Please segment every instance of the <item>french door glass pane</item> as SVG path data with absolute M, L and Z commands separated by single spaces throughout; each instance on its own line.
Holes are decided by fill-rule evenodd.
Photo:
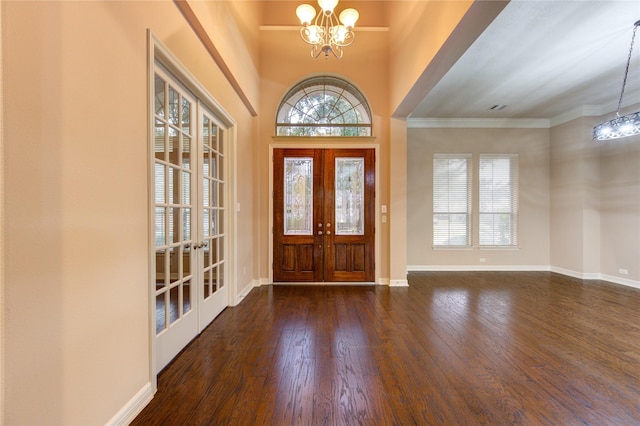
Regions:
M 165 208 L 161 207 L 155 207 L 155 242 L 156 246 L 162 246 L 166 244 L 166 231 L 165 212 Z
M 313 159 L 300 157 L 284 158 L 284 231 L 285 235 L 311 235 L 313 231 L 312 229 L 313 211 Z
M 191 310 L 191 299 L 190 295 L 191 291 L 191 282 L 192 281 L 188 280 L 184 282 L 183 287 L 183 297 L 182 310 L 183 314 L 185 314 Z
M 171 87 L 169 89 L 169 102 L 168 109 L 169 109 L 168 113 L 169 123 L 178 126 L 179 106 L 179 96 L 177 91 Z
M 190 135 L 191 123 L 191 103 L 187 100 L 183 98 L 182 101 L 182 131 Z
M 335 215 L 336 229 L 335 231 L 337 235 L 364 235 L 364 158 L 335 158 Z
M 154 146 L 155 158 L 161 160 L 165 160 L 165 151 L 166 127 L 164 123 L 160 120 L 156 120 L 155 125 L 155 133 Z
M 174 323 L 179 317 L 179 286 L 171 288 L 170 292 L 169 315 L 169 324 Z
M 165 115 L 165 94 L 166 96 L 164 80 L 160 76 L 156 75 L 155 78 L 155 88 L 154 105 L 155 115 L 164 119 Z
M 185 169 L 189 169 L 190 167 L 191 142 L 191 138 L 187 136 L 183 137 L 182 146 L 182 164 L 181 164 Z

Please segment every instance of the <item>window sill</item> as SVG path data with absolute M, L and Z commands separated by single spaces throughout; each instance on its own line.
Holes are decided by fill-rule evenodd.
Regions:
M 314 142 L 323 141 L 323 143 L 329 141 L 329 142 L 334 141 L 350 141 L 367 142 L 371 142 L 376 140 L 376 136 L 308 136 L 272 136 L 272 139 L 277 142 L 287 142 L 291 141 L 302 142 Z
M 496 250 L 515 251 L 520 250 L 520 246 L 479 246 L 478 249 L 481 250 Z
M 474 246 L 432 246 L 432 249 L 437 251 L 444 250 L 449 250 L 468 251 L 473 250 Z
M 432 246 L 432 249 L 436 251 L 447 250 L 468 251 L 477 249 L 483 251 L 495 251 L 499 250 L 504 251 L 517 251 L 521 249 L 520 246 Z

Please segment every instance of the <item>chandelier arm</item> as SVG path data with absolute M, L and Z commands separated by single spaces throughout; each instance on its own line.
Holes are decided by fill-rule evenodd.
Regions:
M 336 47 L 330 50 L 337 59 L 341 59 L 343 55 L 343 50 L 341 46 L 337 45 L 334 46 Z
M 623 97 L 628 75 L 629 70 L 632 57 L 632 53 L 636 34 L 637 29 L 640 24 L 640 20 L 634 23 L 634 27 L 627 61 L 621 91 L 616 114 L 616 117 L 620 117 L 620 112 L 622 105 Z

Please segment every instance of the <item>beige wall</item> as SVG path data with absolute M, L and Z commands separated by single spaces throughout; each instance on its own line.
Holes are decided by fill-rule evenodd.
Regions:
M 4 424 L 105 424 L 150 382 L 149 326 L 147 100 L 147 28 L 151 28 L 237 122 L 237 164 L 253 164 L 254 120 L 221 74 L 172 2 L 63 2 L 8 2 L 2 2 L 2 61 L 4 69 L 4 185 L 4 232 L 5 296 L 3 334 Z M 238 216 L 237 248 L 239 257 L 248 265 L 253 265 L 253 174 L 250 166 L 237 175 L 238 201 L 243 207 Z M 237 77 L 253 101 L 258 99 L 255 69 L 255 45 L 245 50 L 236 39 L 237 56 L 227 57 L 235 70 L 247 66 Z M 237 278 L 240 287 L 250 284 L 253 274 L 251 267 Z
M 599 236 L 598 192 L 597 183 L 599 176 L 597 165 L 597 146 L 586 137 L 585 130 L 588 126 L 588 119 L 582 118 L 551 128 L 551 217 L 551 260 L 554 267 L 564 270 L 582 273 L 598 273 L 599 265 L 597 246 L 588 244 L 596 232 Z
M 640 152 L 638 136 L 596 144 L 590 137 L 594 125 L 612 117 L 608 115 L 601 117 L 583 117 L 546 129 L 494 129 L 412 128 L 408 129 L 407 169 L 408 193 L 407 197 L 408 263 L 410 269 L 531 269 L 548 268 L 554 271 L 586 279 L 600 279 L 640 287 Z M 473 153 L 477 170 L 477 154 L 495 152 L 518 153 L 520 166 L 519 251 L 486 250 L 433 250 L 431 218 L 432 210 L 432 157 L 437 152 Z M 627 109 L 629 113 L 638 109 L 637 105 Z M 483 263 L 478 262 L 481 257 L 487 260 Z M 477 199 L 473 207 L 477 212 Z
M 636 286 L 640 285 L 640 200 L 640 153 L 637 136 L 612 141 L 596 143 L 591 139 L 591 131 L 594 125 L 611 118 L 613 113 L 602 117 L 587 117 L 574 120 L 551 129 L 551 264 L 555 270 L 583 278 L 599 278 Z M 628 110 L 637 111 L 637 105 Z M 620 269 L 627 270 L 627 274 L 621 273 Z
M 467 268 L 490 269 L 494 268 L 521 269 L 533 269 L 548 268 L 549 262 L 549 131 L 545 129 L 500 129 L 434 128 L 427 129 L 409 128 L 408 133 L 407 164 L 408 262 L 411 269 L 446 269 Z M 518 250 L 480 250 L 477 246 L 477 214 L 472 225 L 473 250 L 433 250 L 432 209 L 433 153 L 473 153 L 473 170 L 478 171 L 478 154 L 495 153 L 514 153 L 519 155 L 519 181 Z M 474 181 L 472 200 L 473 211 L 478 212 L 477 177 Z M 480 262 L 480 258 L 484 258 L 486 262 Z
M 600 271 L 607 276 L 633 280 L 640 283 L 640 135 L 635 137 L 609 142 L 601 145 L 600 154 L 600 206 L 601 204 Z M 620 273 L 620 269 L 628 270 L 628 274 Z M 600 122 L 611 118 L 603 117 Z

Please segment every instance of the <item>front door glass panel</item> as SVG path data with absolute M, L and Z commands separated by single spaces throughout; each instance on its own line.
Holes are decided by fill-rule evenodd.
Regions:
M 335 223 L 337 235 L 364 235 L 364 158 L 347 158 L 335 158 Z
M 313 231 L 312 229 L 313 211 L 313 158 L 293 157 L 284 159 L 284 215 L 285 235 L 311 235 Z

